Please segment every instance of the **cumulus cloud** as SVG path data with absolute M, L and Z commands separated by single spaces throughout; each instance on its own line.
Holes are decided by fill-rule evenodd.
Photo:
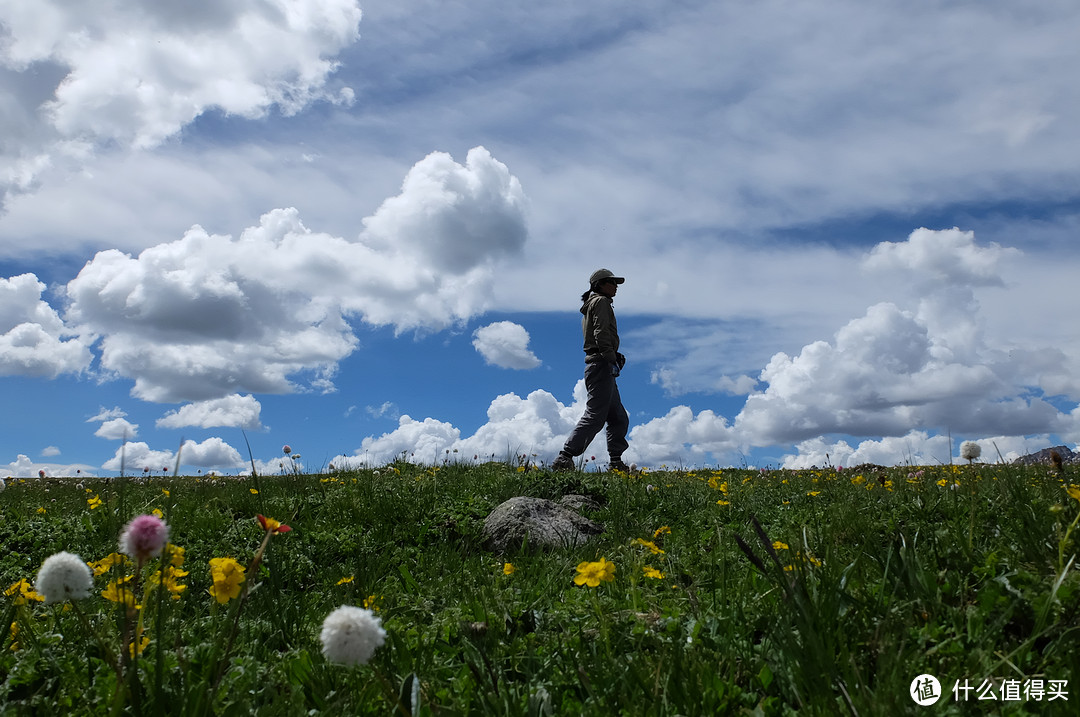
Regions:
M 34 461 L 24 454 L 18 454 L 16 460 L 6 464 L 0 464 L 4 477 L 39 478 L 41 470 L 48 477 L 64 477 L 79 476 L 90 477 L 95 475 L 93 467 L 85 464 L 63 464 L 39 462 Z
M 234 394 L 220 399 L 215 399 L 188 404 L 174 411 L 170 411 L 155 422 L 158 428 L 179 428 L 194 426 L 202 428 L 223 427 L 236 427 L 255 430 L 263 429 L 260 419 L 261 405 L 251 394 L 245 395 Z
M 768 388 L 750 396 L 735 422 L 739 434 L 754 445 L 806 440 L 828 434 L 900 436 L 913 429 L 1017 435 L 1045 433 L 1060 428 L 1064 417 L 1044 399 L 1031 396 L 1021 380 L 1028 367 L 986 343 L 974 287 L 1001 286 L 996 264 L 1010 253 L 995 246 L 977 246 L 972 232 L 916 230 L 905 243 L 881 243 L 867 256 L 867 268 L 902 273 L 923 290 L 912 312 L 889 302 L 878 303 L 837 331 L 832 341 L 819 340 L 805 346 L 796 357 L 777 352 L 758 377 Z
M 473 435 L 463 438 L 460 430 L 449 423 L 432 418 L 416 420 L 406 415 L 401 417 L 397 428 L 380 436 L 364 438 L 360 448 L 352 456 L 338 456 L 332 462 L 336 466 L 384 464 L 404 454 L 417 462 L 433 463 L 447 459 L 471 461 L 475 455 L 479 461 L 514 459 L 524 454 L 531 461 L 551 462 L 559 452 L 567 436 L 584 412 L 587 395 L 583 380 L 579 380 L 574 388 L 572 404 L 566 406 L 547 391 L 537 390 L 522 398 L 513 393 L 498 396 L 489 405 L 486 422 Z M 602 431 L 586 450 L 586 457 L 595 456 L 599 463 L 608 459 Z M 633 459 L 632 446 L 625 456 L 629 460 Z
M 867 463 L 889 466 L 894 465 L 944 465 L 961 462 L 959 452 L 961 441 L 949 439 L 948 435 L 931 435 L 925 431 L 915 430 L 904 435 L 862 441 L 854 448 L 846 441 L 830 441 L 820 437 L 800 442 L 795 446 L 797 453 L 785 455 L 782 460 L 782 467 L 792 469 L 831 466 L 851 467 Z M 981 447 L 984 461 L 1010 463 L 1020 457 L 1050 446 L 1050 440 L 1045 436 L 1024 437 L 998 436 L 975 440 Z
M 137 436 L 139 426 L 130 422 L 124 418 L 114 418 L 102 421 L 101 425 L 95 432 L 95 436 L 109 440 L 128 440 Z
M 667 415 L 653 419 L 632 429 L 628 435 L 635 454 L 645 465 L 670 464 L 690 464 L 702 462 L 708 454 L 719 455 L 728 455 L 740 448 L 734 431 L 724 417 L 716 415 L 713 411 L 705 410 L 695 416 L 688 406 L 678 406 L 671 409 Z
M 496 262 L 519 251 L 525 241 L 524 194 L 516 178 L 483 148 L 471 149 L 463 166 L 442 153 L 433 153 L 416 164 L 405 179 L 401 193 L 387 200 L 364 224 L 364 230 L 355 241 L 315 232 L 302 225 L 296 209 L 277 209 L 263 216 L 258 226 L 246 229 L 238 239 L 210 234 L 196 225 L 179 240 L 152 247 L 133 257 L 116 250 L 100 251 L 67 286 L 67 323 L 86 337 L 100 337 L 101 366 L 105 371 L 135 380 L 133 395 L 148 401 L 204 401 L 222 398 L 239 392 L 280 393 L 305 389 L 330 391 L 338 362 L 353 351 L 358 343 L 348 319 L 355 316 L 372 325 L 393 325 L 396 330 L 438 330 L 470 318 L 487 307 Z
M 118 449 L 114 457 L 102 464 L 103 469 L 137 474 L 148 468 L 156 473 L 165 469 L 172 471 L 176 461 L 176 454 L 171 451 L 152 450 L 146 442 L 130 442 Z M 212 437 L 201 442 L 185 441 L 180 450 L 181 465 L 201 468 L 241 468 L 245 463 L 238 451 L 218 437 Z
M 41 296 L 46 286 L 30 273 L 0 280 L 0 375 L 54 378 L 65 373 L 81 373 L 89 367 L 92 357 L 83 341 L 73 336 L 57 313 Z
M 247 118 L 261 118 L 273 107 L 292 115 L 316 100 L 350 102 L 353 95 L 350 89 L 332 87 L 327 81 L 338 65 L 332 58 L 357 39 L 361 12 L 356 0 L 291 0 L 166 3 L 153 2 L 85 4 L 40 0 L 31 4 L 0 3 L 0 22 L 6 33 L 0 45 L 0 88 L 5 89 L 6 147 L 0 158 L 0 199 L 5 189 L 29 186 L 40 171 L 61 160 L 81 159 L 101 145 L 141 148 L 156 146 L 209 109 Z
M 61 451 L 58 447 L 50 445 L 44 448 L 41 452 L 41 457 L 52 457 L 60 455 Z
M 510 369 L 531 369 L 537 367 L 542 363 L 528 347 L 530 337 L 524 326 L 508 321 L 500 321 L 475 329 L 473 336 L 473 346 L 483 357 L 487 364 Z

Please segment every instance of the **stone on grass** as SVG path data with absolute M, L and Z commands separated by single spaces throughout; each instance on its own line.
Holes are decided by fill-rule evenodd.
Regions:
M 484 535 L 489 547 L 497 553 L 516 552 L 526 543 L 530 549 L 545 549 L 580 546 L 593 536 L 603 533 L 603 526 L 580 515 L 570 508 L 550 500 L 530 497 L 515 497 L 496 507 L 484 522 Z

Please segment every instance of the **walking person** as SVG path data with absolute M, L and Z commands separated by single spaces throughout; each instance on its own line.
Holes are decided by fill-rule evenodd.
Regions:
M 607 445 L 611 469 L 626 472 L 630 470 L 622 460 L 622 455 L 628 446 L 626 436 L 629 425 L 629 417 L 622 404 L 616 380 L 625 364 L 625 358 L 619 351 L 619 340 L 616 320 L 612 306 L 618 287 L 626 280 L 605 269 L 599 269 L 590 276 L 590 289 L 582 295 L 582 327 L 585 357 L 584 379 L 588 395 L 585 413 L 571 433 L 551 468 L 558 471 L 574 469 L 574 458 L 582 454 L 593 439 L 606 424 Z

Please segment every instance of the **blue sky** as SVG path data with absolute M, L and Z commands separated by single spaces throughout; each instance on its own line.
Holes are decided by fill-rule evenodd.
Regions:
M 316 0 L 109 4 L 92 9 L 46 0 L 29 7 L 0 2 L 0 299 L 0 474 L 108 475 L 174 466 L 178 449 L 184 472 L 250 470 L 245 433 L 258 471 L 277 471 L 288 443 L 307 469 L 383 463 L 404 452 L 422 461 L 527 454 L 550 462 L 583 408 L 578 298 L 591 271 L 603 266 L 628 277 L 615 302 L 628 366 L 619 384 L 633 425 L 627 459 L 642 466 L 948 463 L 962 440 L 977 440 L 990 460 L 1080 441 L 1080 337 L 1074 332 L 1080 215 L 1080 94 L 1075 90 L 1080 12 L 1072 2 L 1051 2 L 1021 11 L 1006 2 L 792 2 L 544 3 Z M 586 453 L 606 462 L 602 439 Z

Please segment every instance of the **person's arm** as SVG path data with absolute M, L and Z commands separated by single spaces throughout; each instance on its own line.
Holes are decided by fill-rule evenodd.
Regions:
M 591 328 L 594 340 L 603 360 L 614 365 L 618 365 L 618 339 L 611 299 L 604 297 L 596 301 L 591 311 Z

